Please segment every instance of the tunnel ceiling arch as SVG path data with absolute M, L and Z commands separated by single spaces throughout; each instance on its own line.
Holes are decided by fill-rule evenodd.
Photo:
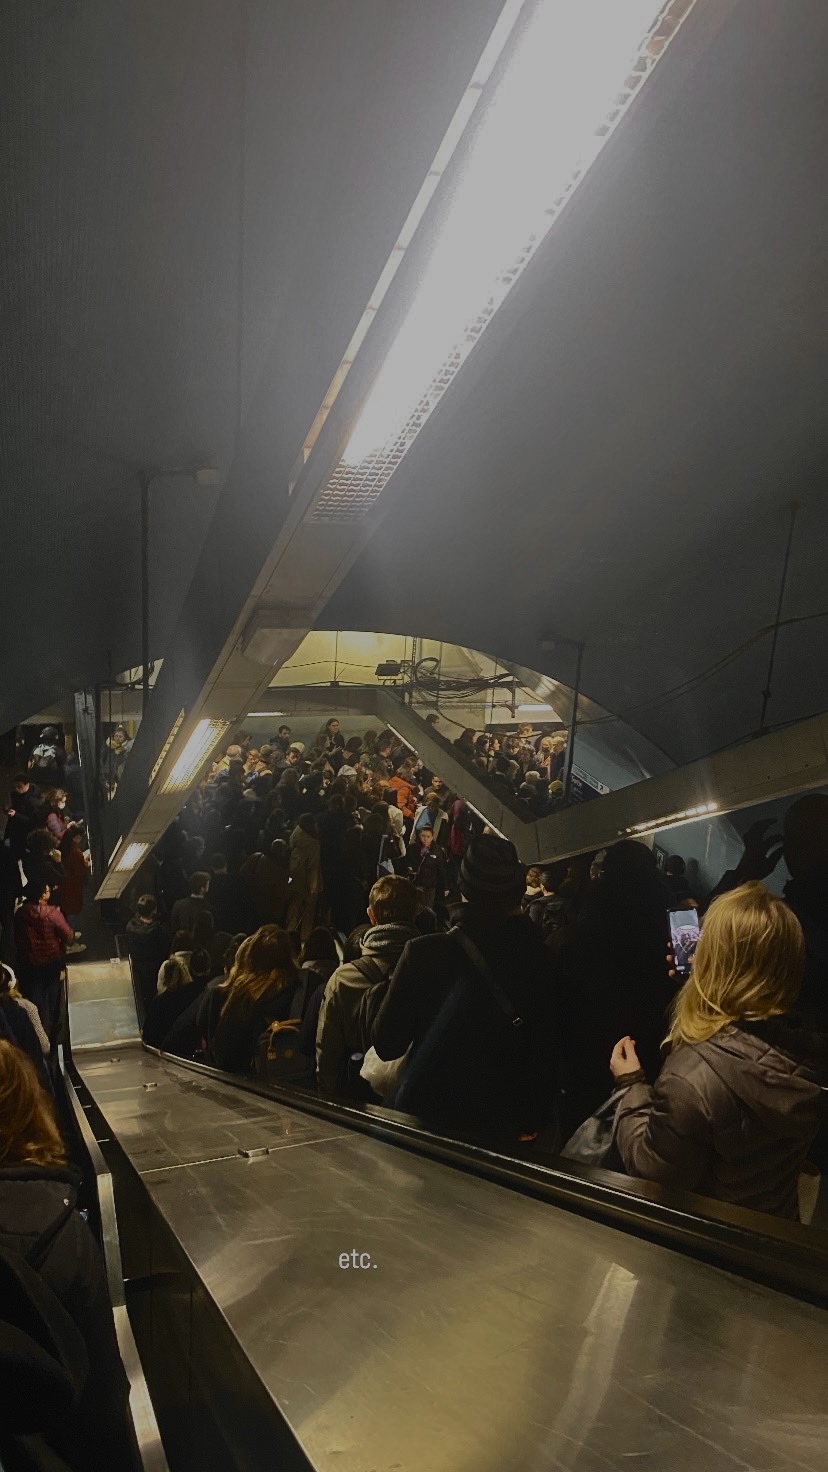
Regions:
M 822 608 L 826 513 L 825 193 L 823 189 L 828 12 L 820 0 L 699 0 L 691 20 L 521 281 L 491 340 L 471 359 L 387 489 L 388 513 L 322 617 L 323 626 L 412 632 L 483 648 L 571 683 L 568 657 L 544 647 L 553 632 L 586 642 L 585 691 L 681 762 L 748 734 L 758 723 L 769 643 L 757 634 L 774 616 L 791 497 L 802 500 L 784 616 L 806 618 Z M 500 9 L 499 0 L 270 4 L 159 2 L 118 8 L 11 3 L 2 13 L 5 228 L 2 441 L 5 563 L 0 608 L 6 626 L 0 728 L 44 706 L 52 698 L 138 660 L 136 467 L 205 454 L 223 470 L 246 457 L 289 464 L 310 424 L 464 83 Z M 158 505 L 154 623 L 164 641 L 200 553 L 213 502 L 179 491 Z M 782 630 L 770 721 L 783 722 L 824 708 L 825 621 L 809 620 Z M 744 652 L 685 696 L 661 698 L 745 645 Z M 239 206 L 241 102 L 245 102 L 246 196 Z M 252 515 L 239 475 L 237 515 Z M 245 75 L 235 64 L 247 39 Z M 701 55 L 692 36 L 708 31 Z

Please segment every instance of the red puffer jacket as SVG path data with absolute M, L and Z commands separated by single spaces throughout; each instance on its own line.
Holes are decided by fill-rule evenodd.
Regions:
M 20 961 L 29 966 L 40 966 L 62 961 L 65 953 L 65 947 L 73 938 L 74 932 L 58 908 L 44 903 L 26 902 L 17 911 L 14 918 L 15 937 Z

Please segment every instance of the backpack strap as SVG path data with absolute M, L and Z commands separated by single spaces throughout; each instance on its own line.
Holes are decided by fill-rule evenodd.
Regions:
M 523 1020 L 518 1013 L 510 998 L 501 985 L 478 948 L 466 933 L 459 926 L 453 926 L 449 933 L 460 945 L 477 972 L 482 976 L 498 1006 L 515 1029 L 523 1026 Z
M 67 1204 L 56 1219 L 42 1232 L 25 1255 L 25 1260 L 33 1270 L 39 1271 L 45 1261 L 51 1247 L 60 1232 L 73 1214 L 74 1208 L 73 1204 Z
M 356 960 L 350 963 L 364 979 L 374 985 L 386 980 L 388 973 L 382 970 L 378 962 L 371 957 L 363 955 Z

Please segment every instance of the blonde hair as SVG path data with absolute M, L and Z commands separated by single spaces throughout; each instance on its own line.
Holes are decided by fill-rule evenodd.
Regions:
M 23 1165 L 58 1167 L 66 1164 L 66 1153 L 50 1101 L 38 1078 L 34 1065 L 20 1049 L 6 1040 L 0 1040 L 0 1166 Z
M 232 967 L 226 981 L 219 984 L 219 989 L 228 993 L 221 1010 L 222 1016 L 231 1006 L 252 1006 L 270 991 L 280 991 L 296 980 L 291 943 L 288 935 L 280 926 L 265 925 L 244 940 L 239 947 Z
M 161 965 L 160 990 L 164 992 L 168 992 L 190 984 L 192 979 L 188 965 L 178 955 L 172 955 Z
M 766 1018 L 788 1012 L 798 996 L 805 966 L 805 943 L 801 925 L 789 907 L 758 882 L 750 882 L 716 899 L 708 911 L 694 957 L 691 974 L 675 999 L 668 1041 L 674 1045 L 704 1041 L 731 1023 Z

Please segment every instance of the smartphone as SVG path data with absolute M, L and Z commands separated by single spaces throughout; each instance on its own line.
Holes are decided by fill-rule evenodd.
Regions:
M 699 938 L 700 928 L 697 909 L 674 909 L 669 911 L 671 948 L 674 958 L 674 970 L 684 980 L 689 974 L 691 961 Z

